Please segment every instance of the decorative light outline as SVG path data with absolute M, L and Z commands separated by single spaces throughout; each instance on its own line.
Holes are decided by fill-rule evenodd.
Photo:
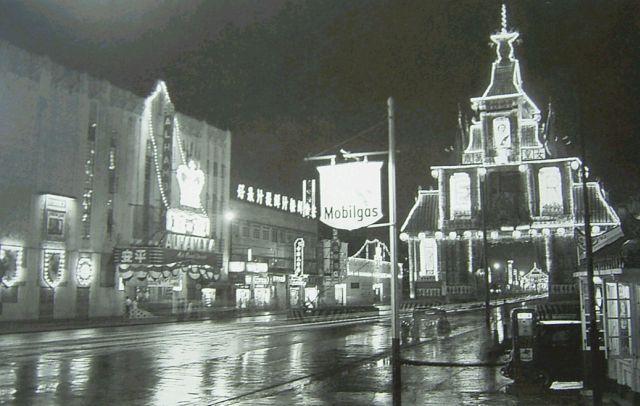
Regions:
M 2 282 L 6 287 L 11 287 L 20 282 L 23 276 L 23 267 L 22 265 L 24 248 L 22 246 L 6 244 L 0 244 L 0 258 L 5 255 L 7 251 L 15 252 L 16 255 L 15 260 L 16 261 L 15 265 L 16 267 L 14 276 L 8 280 L 3 277 Z
M 91 284 L 93 279 L 94 273 L 93 263 L 90 257 L 83 255 L 78 260 L 76 267 L 76 282 L 77 286 L 82 287 L 89 287 Z M 88 275 L 83 273 L 81 270 L 82 268 L 87 269 L 88 266 Z
M 55 288 L 63 281 L 66 276 L 66 250 L 62 248 L 43 248 L 42 253 L 42 270 L 41 268 L 42 279 L 45 284 L 51 288 Z M 57 277 L 55 281 L 50 279 L 48 270 L 50 263 L 50 256 L 55 254 L 59 254 L 60 261 L 57 273 Z

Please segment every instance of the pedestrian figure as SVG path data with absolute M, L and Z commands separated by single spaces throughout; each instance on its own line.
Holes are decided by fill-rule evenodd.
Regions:
M 187 305 L 187 318 L 190 319 L 193 317 L 193 313 L 192 315 L 193 309 L 193 304 L 190 300 Z
M 132 301 L 128 295 L 125 300 L 125 316 L 126 318 L 130 318 L 131 316 L 131 310 L 133 302 Z
M 135 317 L 136 311 L 138 307 L 138 303 L 137 298 L 133 300 L 131 304 L 130 315 L 130 317 Z
M 437 322 L 436 326 L 438 335 L 445 336 L 449 335 L 451 331 L 451 327 L 446 315 L 446 311 L 442 310 L 437 321 Z

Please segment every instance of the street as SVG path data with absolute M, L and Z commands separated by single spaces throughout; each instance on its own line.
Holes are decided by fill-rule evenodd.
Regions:
M 390 368 L 383 352 L 389 348 L 389 325 L 383 321 L 341 323 L 293 324 L 276 315 L 223 322 L 197 322 L 5 335 L 0 337 L 3 355 L 0 365 L 0 403 L 39 405 L 90 405 L 109 404 L 146 405 L 215 404 L 390 404 Z M 534 404 L 542 399 L 536 394 L 529 403 L 519 403 L 517 397 L 504 393 L 509 380 L 500 376 L 497 368 L 452 368 L 403 366 L 404 404 L 497 404 Z M 423 331 L 424 344 L 403 349 L 403 357 L 413 359 L 471 361 L 483 359 L 492 343 L 504 337 L 501 324 L 488 336 L 484 327 L 483 312 L 476 311 L 450 315 L 453 332 L 448 338 L 437 338 Z M 544 401 L 553 404 L 554 396 Z M 496 309 L 494 315 L 504 314 Z

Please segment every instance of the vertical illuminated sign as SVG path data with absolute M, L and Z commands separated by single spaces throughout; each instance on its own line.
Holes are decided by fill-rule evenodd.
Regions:
M 163 134 L 162 138 L 163 142 L 162 146 L 161 181 L 165 196 L 170 198 L 171 194 L 171 181 L 172 159 L 173 124 L 173 116 L 170 107 L 164 116 Z M 166 215 L 166 208 L 163 208 L 162 217 L 164 219 Z
M 303 238 L 297 238 L 294 242 L 294 274 L 297 276 L 302 276 L 304 273 L 304 251 L 305 243 Z

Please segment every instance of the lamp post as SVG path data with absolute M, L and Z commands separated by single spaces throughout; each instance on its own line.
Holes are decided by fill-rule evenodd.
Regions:
M 485 292 L 485 321 L 488 328 L 490 325 L 490 286 L 489 275 L 490 269 L 487 262 L 487 247 L 488 241 L 487 237 L 486 214 L 486 197 L 487 191 L 486 182 L 487 170 L 484 164 L 478 171 L 481 184 L 480 195 L 481 193 L 481 211 L 482 233 L 483 244 L 482 249 L 482 263 L 484 272 Z

